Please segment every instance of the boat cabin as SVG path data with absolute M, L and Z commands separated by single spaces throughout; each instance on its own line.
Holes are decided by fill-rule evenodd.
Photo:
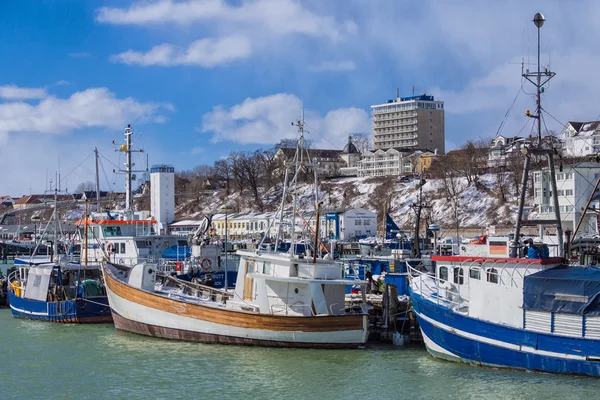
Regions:
M 81 259 L 85 261 L 85 248 L 86 228 L 87 226 L 87 262 L 97 264 L 107 257 L 113 262 L 128 266 L 132 266 L 146 259 L 153 260 L 161 258 L 163 252 L 173 246 L 182 248 L 182 259 L 186 253 L 183 248 L 187 247 L 187 241 L 185 237 L 169 235 L 158 235 L 154 233 L 155 220 L 87 220 L 82 220 L 77 222 L 83 244 L 82 249 Z
M 322 315 L 343 315 L 345 311 L 345 297 L 346 285 L 358 283 L 343 278 L 343 267 L 328 259 L 318 259 L 292 257 L 288 254 L 237 251 L 240 258 L 234 299 L 229 302 L 237 302 L 240 307 L 266 314 L 307 316 Z M 357 281 L 361 285 L 366 285 L 365 281 Z

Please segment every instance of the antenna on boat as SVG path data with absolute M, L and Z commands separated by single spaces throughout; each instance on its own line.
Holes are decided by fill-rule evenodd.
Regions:
M 95 156 L 95 168 L 96 190 L 96 203 L 97 203 L 96 207 L 96 212 L 99 213 L 101 212 L 100 203 L 100 196 L 99 175 L 99 153 L 97 149 L 97 147 L 96 146 L 94 150 Z M 86 201 L 86 208 L 87 206 L 87 199 Z
M 125 184 L 126 188 L 126 198 L 125 211 L 126 219 L 130 220 L 133 219 L 132 194 L 132 182 L 135 178 L 134 172 L 146 172 L 142 171 L 133 170 L 134 163 L 132 161 L 132 153 L 137 152 L 144 152 L 144 149 L 132 149 L 131 137 L 133 134 L 133 128 L 129 124 L 125 129 L 124 133 L 125 135 L 125 144 L 119 147 L 118 151 L 124 152 L 126 154 L 125 169 L 118 171 L 126 174 L 126 180 Z
M 292 219 L 291 230 L 291 239 L 290 254 L 292 257 L 295 253 L 295 239 L 296 221 L 297 199 L 297 180 L 302 159 L 304 146 L 304 110 L 302 107 L 301 114 L 301 119 L 296 122 L 291 124 L 298 127 L 299 139 L 298 137 L 296 152 L 294 159 L 295 163 L 295 171 L 294 176 L 292 181 L 294 185 L 294 190 L 292 195 L 293 199 Z
M 526 111 L 526 116 L 537 120 L 537 146 L 529 145 L 525 145 L 521 150 L 525 157 L 525 161 L 521 187 L 517 220 L 514 237 L 510 249 L 510 257 L 518 257 L 519 242 L 521 226 L 551 225 L 555 225 L 558 245 L 559 256 L 564 257 L 563 238 L 563 234 L 558 199 L 558 192 L 557 188 L 553 155 L 554 151 L 553 145 L 548 148 L 543 147 L 541 128 L 542 118 L 541 94 L 544 92 L 544 85 L 557 74 L 546 68 L 542 72 L 540 63 L 541 37 L 541 27 L 544 25 L 545 19 L 542 13 L 536 13 L 533 19 L 534 24 L 537 28 L 537 72 L 532 72 L 527 68 L 521 75 L 536 87 L 536 109 L 534 114 L 529 110 Z M 541 155 L 546 155 L 548 159 L 553 204 L 555 219 L 523 220 L 523 213 L 525 196 L 530 168 L 532 154 Z

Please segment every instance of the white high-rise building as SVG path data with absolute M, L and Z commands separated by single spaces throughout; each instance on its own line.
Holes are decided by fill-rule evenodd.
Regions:
M 164 232 L 167 228 L 167 224 L 173 222 L 175 218 L 174 211 L 175 206 L 174 167 L 166 165 L 159 165 L 151 167 L 151 215 L 157 222 L 157 227 L 160 232 Z
M 399 150 L 421 149 L 437 150 L 438 154 L 445 154 L 444 101 L 434 101 L 434 96 L 423 95 L 406 97 L 398 97 L 394 100 L 389 100 L 384 104 L 371 106 L 373 119 L 373 131 L 374 149 L 386 150 L 392 148 Z

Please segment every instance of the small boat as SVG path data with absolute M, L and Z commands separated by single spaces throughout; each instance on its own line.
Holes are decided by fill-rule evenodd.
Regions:
M 12 316 L 17 317 L 61 323 L 98 323 L 111 322 L 112 318 L 106 294 L 100 279 L 100 271 L 98 267 L 87 267 L 80 265 L 67 264 L 63 265 L 50 263 L 27 267 L 21 267 L 9 274 L 8 279 L 8 294 Z
M 324 246 L 316 237 L 311 257 L 294 252 L 296 235 L 292 231 L 290 251 L 286 253 L 263 250 L 238 250 L 239 262 L 235 291 L 221 290 L 168 276 L 162 276 L 162 283 L 157 277 L 158 264 L 148 262 L 140 263 L 131 268 L 112 262 L 104 262 L 102 268 L 108 297 L 116 328 L 143 335 L 196 342 L 284 347 L 329 348 L 358 348 L 365 344 L 368 334 L 368 317 L 365 300 L 357 312 L 353 306 L 347 309 L 345 303 L 346 286 L 353 285 L 361 287 L 364 301 L 366 281 L 345 279 L 343 270 L 344 265 L 336 263 L 330 256 L 321 257 L 317 255 Z M 297 203 L 297 176 L 303 165 L 304 144 L 303 121 L 298 121 L 300 136 L 296 152 L 294 177 L 289 190 L 287 169 L 282 198 L 287 199 L 288 190 L 292 193 L 294 211 Z M 291 224 L 279 223 L 280 231 L 272 249 L 279 249 L 279 240 L 283 226 L 295 227 L 296 213 L 291 212 Z M 283 200 L 278 215 L 283 221 Z M 320 209 L 317 205 L 317 222 Z
M 111 322 L 112 318 L 105 290 L 101 281 L 101 273 L 99 265 L 91 266 L 71 262 L 67 256 L 59 254 L 58 243 L 57 190 L 55 190 L 55 199 L 53 217 L 55 227 L 54 234 L 53 248 L 49 259 L 27 265 L 17 265 L 15 270 L 8 275 L 8 295 L 12 315 L 16 317 L 63 323 L 96 323 Z

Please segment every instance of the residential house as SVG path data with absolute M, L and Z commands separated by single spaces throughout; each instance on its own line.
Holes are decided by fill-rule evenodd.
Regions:
M 499 135 L 492 140 L 489 150 L 487 165 L 491 167 L 505 166 L 509 159 L 519 154 L 522 145 L 528 143 L 528 139 L 517 136 L 510 137 Z
M 346 166 L 346 162 L 341 157 L 342 151 L 338 150 L 322 149 L 308 149 L 307 152 L 311 163 L 319 165 L 320 171 L 319 173 L 323 176 L 334 176 L 339 174 L 341 168 Z M 274 159 L 279 161 L 283 165 L 292 161 L 296 152 L 296 148 L 279 148 L 275 154 Z
M 585 207 L 595 186 L 589 182 L 596 182 L 600 174 L 600 165 L 592 162 L 583 162 L 571 166 L 566 164 L 561 172 L 556 169 L 555 173 L 558 195 L 559 209 L 561 216 L 563 230 L 568 229 L 573 230 L 583 215 L 583 219 L 578 235 L 593 234 L 598 234 L 597 212 L 589 210 L 584 212 Z M 547 169 L 533 173 L 534 200 L 540 219 L 555 219 L 549 170 Z M 594 208 L 599 209 L 597 200 L 591 204 Z
M 578 122 L 569 121 L 558 136 L 563 143 L 564 153 L 565 156 L 578 157 L 596 154 L 600 153 L 600 121 Z
M 361 155 L 354 143 L 352 143 L 352 138 L 350 135 L 348 138 L 348 142 L 342 151 L 340 157 L 346 165 L 340 168 L 340 174 L 346 176 L 358 176 L 358 163 L 361 159 Z
M 415 151 L 399 148 L 391 148 L 386 150 L 379 149 L 367 151 L 362 154 L 362 158 L 358 163 L 358 177 L 393 176 L 402 175 L 413 172 L 413 160 L 407 157 Z

